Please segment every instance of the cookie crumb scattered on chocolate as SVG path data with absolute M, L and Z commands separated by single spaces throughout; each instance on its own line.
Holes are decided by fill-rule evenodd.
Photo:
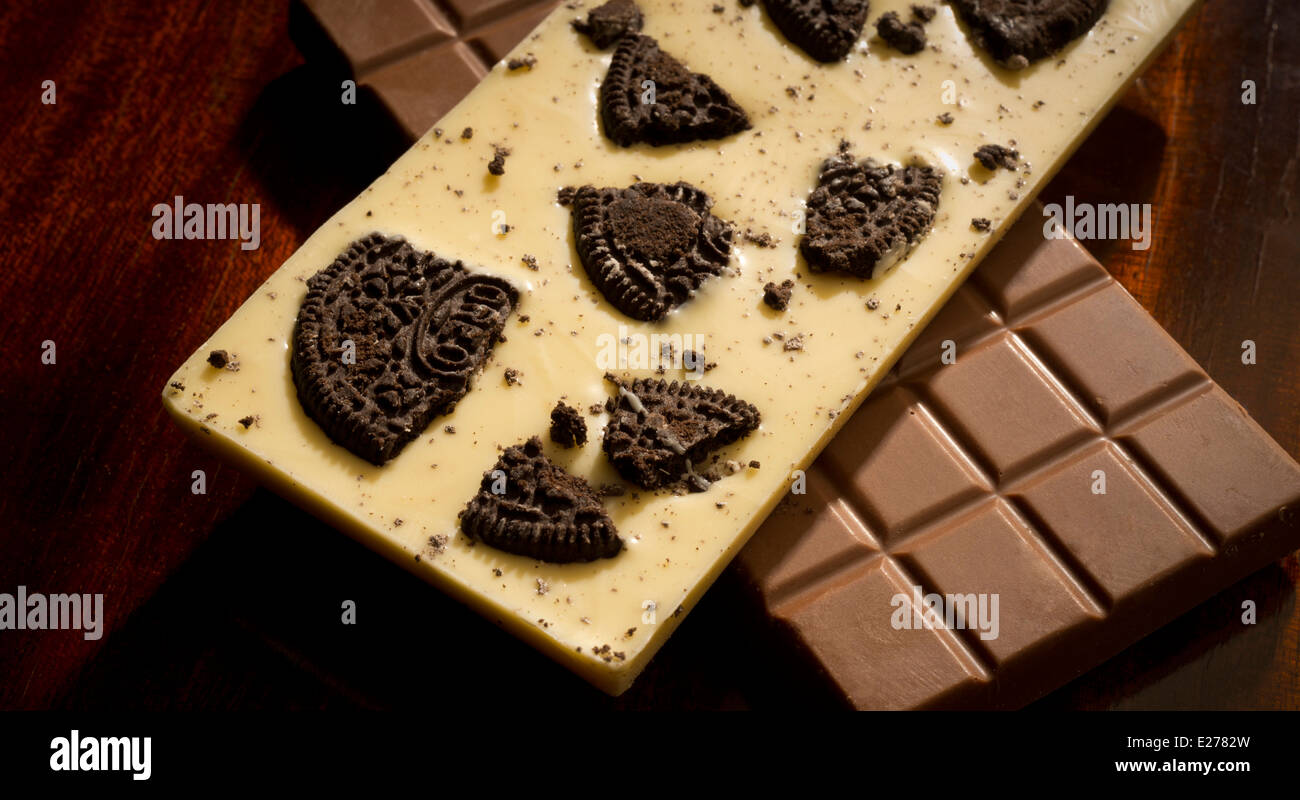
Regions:
M 769 281 L 764 287 L 763 302 L 771 308 L 778 311 L 785 311 L 788 307 L 795 284 L 793 280 L 786 279 L 779 285 Z
M 495 176 L 502 176 L 505 172 L 505 160 L 510 154 L 510 150 L 499 146 L 495 146 L 493 157 L 489 164 L 488 169 L 489 173 Z
M 925 47 L 926 38 L 923 26 L 919 21 L 903 22 L 897 12 L 891 11 L 882 15 L 876 22 L 877 34 L 888 44 L 904 54 L 911 55 L 921 51 Z
M 507 69 L 510 71 L 516 71 L 522 69 L 531 69 L 536 65 L 538 60 L 531 52 L 520 58 L 513 58 L 507 61 Z
M 974 159 L 988 170 L 995 170 L 999 167 L 1010 170 L 1014 170 L 1018 167 L 1019 153 L 1015 150 L 999 144 L 987 144 L 979 147 L 974 154 Z
M 587 441 L 587 426 L 579 411 L 560 400 L 550 413 L 550 439 L 565 448 L 585 445 Z

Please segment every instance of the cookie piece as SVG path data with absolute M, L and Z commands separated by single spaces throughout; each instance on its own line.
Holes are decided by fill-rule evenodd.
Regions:
M 460 261 L 453 263 L 417 250 L 403 240 L 375 233 L 350 245 L 330 266 L 312 276 L 294 328 L 291 373 L 303 409 L 334 442 L 373 464 L 383 465 L 423 431 L 433 418 L 450 411 L 469 389 L 471 379 L 488 357 L 517 299 L 517 289 L 501 278 L 469 273 Z
M 779 285 L 773 282 L 768 282 L 764 287 L 763 302 L 771 308 L 778 311 L 785 311 L 788 307 L 795 284 L 793 280 L 786 279 Z
M 616 556 L 624 545 L 597 495 L 585 480 L 569 473 L 545 456 L 540 438 L 533 436 L 524 444 L 511 446 L 504 451 L 493 468 L 484 474 L 478 492 L 459 515 L 462 532 L 469 538 L 503 551 L 555 563 L 585 562 Z
M 1002 66 L 1012 69 L 1023 69 L 1032 62 L 1056 53 L 1070 42 L 1089 31 L 1107 9 L 1110 0 L 951 0 L 975 42 Z
M 926 44 L 926 36 L 921 22 L 916 20 L 904 23 L 896 12 L 890 11 L 881 16 L 876 22 L 877 34 L 887 43 L 904 54 L 909 55 L 922 51 Z
M 637 33 L 643 28 L 643 14 L 633 0 L 611 0 L 591 10 L 585 20 L 573 20 L 572 27 L 577 31 L 587 36 L 596 47 L 603 50 L 614 43 L 625 35 Z
M 559 401 L 550 414 L 550 439 L 565 448 L 585 445 L 587 441 L 587 427 L 585 421 L 578 410 Z
M 793 43 L 817 61 L 827 63 L 840 60 L 848 53 L 860 36 L 870 7 L 868 0 L 764 0 L 764 6 L 778 29 Z
M 933 167 L 882 165 L 871 159 L 855 162 L 851 153 L 843 151 L 822 164 L 818 185 L 807 201 L 806 231 L 799 248 L 813 271 L 838 271 L 864 278 L 877 276 L 898 262 L 929 231 L 938 209 L 943 174 Z
M 992 144 L 979 146 L 972 157 L 988 170 L 995 170 L 999 167 L 1010 170 L 1014 170 L 1018 167 L 1019 155 L 1018 151 L 1002 145 Z
M 708 213 L 713 203 L 706 193 L 684 182 L 668 185 L 642 182 L 624 189 L 584 186 L 573 192 L 571 201 L 574 233 L 581 264 L 602 295 L 621 312 L 635 319 L 647 321 L 661 320 L 670 310 L 690 299 L 707 277 L 719 274 L 729 261 L 733 234 L 730 224 Z
M 600 89 L 600 111 L 606 136 L 624 147 L 643 141 L 655 146 L 725 137 L 749 129 L 750 122 L 746 113 L 719 85 L 706 75 L 692 72 L 673 57 L 662 51 L 654 38 L 642 35 L 629 35 L 621 39 Z M 653 90 L 643 87 L 643 81 L 653 81 Z
M 693 471 L 693 464 L 702 461 L 708 453 L 742 438 L 757 428 L 762 418 L 754 406 L 718 389 L 711 389 L 687 382 L 641 379 L 628 383 L 610 375 L 605 376 L 618 389 L 618 397 L 609 402 L 611 418 L 606 428 L 602 447 L 613 466 L 624 478 L 646 489 L 656 489 L 685 481 L 689 489 L 702 491 L 708 488 L 710 482 Z

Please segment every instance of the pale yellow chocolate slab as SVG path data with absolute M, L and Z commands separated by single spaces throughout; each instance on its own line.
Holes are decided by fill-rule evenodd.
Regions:
M 932 48 L 904 57 L 874 37 L 874 19 L 890 9 L 907 15 L 908 2 L 875 0 L 864 39 L 842 64 L 819 65 L 784 40 L 757 5 L 714 14 L 709 3 L 642 0 L 648 34 L 693 69 L 713 76 L 751 115 L 754 129 L 725 140 L 659 148 L 615 146 L 600 133 L 595 94 L 611 58 L 572 31 L 568 22 L 586 10 L 560 8 L 515 50 L 538 58 L 534 69 L 508 72 L 499 64 L 472 93 L 387 172 L 316 232 L 171 378 L 185 389 L 164 388 L 164 405 L 189 432 L 296 502 L 495 620 L 607 692 L 624 691 L 787 489 L 951 293 L 1195 5 L 1196 0 L 1114 0 L 1097 28 L 1056 57 L 1016 73 L 1001 69 L 973 47 L 946 4 L 926 30 Z M 590 564 L 552 565 L 466 543 L 456 519 L 503 447 L 546 433 L 549 412 L 560 397 L 584 411 L 610 394 L 599 355 L 611 339 L 655 333 L 689 336 L 717 366 L 700 380 L 753 402 L 764 416 L 761 429 L 723 452 L 723 459 L 761 462 L 690 496 L 639 492 L 605 502 L 627 546 L 618 557 Z M 327 439 L 300 407 L 288 369 L 293 324 L 309 278 L 359 237 L 375 231 L 405 237 L 416 246 L 511 280 L 522 297 L 490 362 L 452 414 L 440 418 L 385 467 L 373 467 Z M 659 324 L 630 321 L 604 301 L 579 266 L 567 210 L 554 201 L 564 185 L 624 186 L 638 180 L 692 183 L 712 195 L 716 215 L 779 241 L 763 249 L 738 236 L 730 275 L 709 280 L 697 296 Z M 918 156 L 947 173 L 935 227 L 901 264 L 874 280 L 811 274 L 797 253 L 795 224 L 821 164 L 843 139 L 857 156 L 902 162 Z M 592 437 L 582 450 L 546 449 L 559 463 L 596 484 L 619 480 L 599 450 L 604 415 L 587 417 Z M 988 173 L 971 158 L 978 145 L 1013 142 L 1032 170 Z M 762 304 L 763 284 L 794 277 L 798 284 L 786 314 Z M 205 360 L 213 348 L 231 352 L 239 371 L 213 369 Z M 494 144 L 510 148 L 504 177 L 487 174 Z M 974 216 L 994 221 L 988 235 L 970 228 Z M 507 385 L 504 368 L 520 370 L 520 385 Z M 786 350 L 782 343 L 801 335 L 802 350 Z M 946 111 L 955 118 L 947 127 L 935 119 Z

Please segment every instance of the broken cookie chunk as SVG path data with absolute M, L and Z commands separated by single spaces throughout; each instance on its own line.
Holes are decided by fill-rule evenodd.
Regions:
M 479 491 L 460 514 L 461 530 L 468 538 L 507 552 L 555 563 L 585 562 L 616 556 L 624 545 L 599 499 L 585 480 L 564 470 L 544 455 L 540 438 L 532 437 L 525 444 L 507 447 L 491 470 L 484 474 Z
M 560 401 L 555 406 L 550 415 L 550 439 L 565 448 L 585 445 L 587 441 L 587 427 L 585 421 L 578 410 Z
M 607 374 L 606 379 L 616 387 L 619 396 L 612 401 L 611 418 L 604 435 L 603 449 L 615 469 L 626 479 L 646 489 L 653 489 L 684 483 L 689 489 L 703 491 L 710 483 L 694 471 L 693 466 L 715 450 L 745 437 L 759 426 L 761 417 L 754 406 L 722 391 L 684 382 L 644 379 L 627 382 Z
M 471 379 L 487 359 L 518 299 L 517 290 L 502 278 L 470 273 L 460 261 L 453 263 L 414 248 L 405 241 L 375 233 L 354 243 L 328 267 L 309 278 L 294 330 L 290 369 L 302 408 L 334 442 L 374 465 L 383 465 L 423 431 L 434 417 L 447 413 L 469 391 Z
M 600 111 L 605 134 L 618 145 L 629 146 L 638 142 L 660 145 L 722 138 L 749 129 L 750 122 L 744 110 L 709 76 L 692 72 L 676 59 L 662 51 L 655 39 L 642 35 L 629 35 L 620 41 L 599 91 Z
M 938 208 L 943 175 L 938 169 L 919 165 L 900 166 L 880 164 L 869 158 L 856 163 L 851 153 L 844 151 L 823 163 L 817 187 L 810 196 L 807 205 L 806 231 L 799 247 L 812 270 L 842 272 L 864 278 L 877 277 L 902 259 L 931 228 Z

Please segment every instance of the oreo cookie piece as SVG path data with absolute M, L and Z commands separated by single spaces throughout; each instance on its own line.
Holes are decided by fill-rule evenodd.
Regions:
M 926 44 L 926 37 L 922 23 L 918 18 L 904 24 L 897 12 L 891 11 L 881 16 L 876 23 L 877 34 L 887 43 L 904 54 L 909 55 L 922 51 Z
M 585 21 L 575 19 L 572 24 L 575 30 L 587 36 L 598 49 L 605 49 L 627 34 L 640 32 L 643 25 L 643 14 L 633 0 L 610 0 L 591 10 Z
M 974 153 L 974 159 L 988 170 L 995 170 L 1000 167 L 1009 170 L 1014 170 L 1018 167 L 1019 155 L 1018 151 L 1002 145 L 992 144 L 987 144 L 979 147 Z
M 838 271 L 864 278 L 877 276 L 898 262 L 930 229 L 938 208 L 943 175 L 933 167 L 882 165 L 871 159 L 855 162 L 851 153 L 842 150 L 838 155 L 825 161 L 821 169 L 818 185 L 807 201 L 806 230 L 799 247 L 813 272 Z
M 752 405 L 724 392 L 685 382 L 641 379 L 628 383 L 606 374 L 606 378 L 617 387 L 618 397 L 607 403 L 612 416 L 606 428 L 602 447 L 613 466 L 624 478 L 646 489 L 654 489 L 684 482 L 693 490 L 704 491 L 710 482 L 694 472 L 693 464 L 702 461 L 708 453 L 742 438 L 757 428 L 761 420 L 758 410 Z
M 869 0 L 764 0 L 764 6 L 778 29 L 792 42 L 817 61 L 827 63 L 840 60 L 848 53 L 861 35 L 869 9 Z
M 587 440 L 587 429 L 586 424 L 579 411 L 560 400 L 550 413 L 550 439 L 565 448 L 585 445 Z
M 713 201 L 704 192 L 684 182 L 668 185 L 642 182 L 624 189 L 584 186 L 573 192 L 571 200 L 574 233 L 580 260 L 592 282 L 612 305 L 631 318 L 646 321 L 661 320 L 672 309 L 690 299 L 705 279 L 720 273 L 729 261 L 733 233 L 730 224 L 708 213 Z
M 1022 69 L 1034 61 L 1054 54 L 1070 42 L 1089 31 L 1107 9 L 1110 0 L 951 0 L 976 43 L 1001 65 L 1011 69 Z
M 613 141 L 625 147 L 642 141 L 655 146 L 726 137 L 750 128 L 748 116 L 723 88 L 706 75 L 692 72 L 674 58 L 661 50 L 657 42 L 649 36 L 634 34 L 623 37 L 614 53 L 609 69 L 600 87 L 600 108 L 605 134 Z M 644 81 L 652 81 L 653 88 L 643 86 Z
M 311 277 L 294 328 L 291 370 L 298 397 L 306 413 L 339 445 L 377 466 L 390 460 L 437 416 L 449 412 L 470 388 L 471 378 L 488 357 L 518 297 L 516 289 L 502 278 L 468 273 L 461 262 L 451 262 L 417 250 L 403 240 L 374 233 L 354 243 L 328 267 Z
M 504 451 L 493 468 L 484 474 L 479 490 L 459 516 L 462 532 L 469 538 L 503 551 L 555 563 L 585 562 L 616 556 L 624 545 L 596 493 L 585 480 L 569 473 L 545 456 L 540 438 L 534 436 L 524 444 L 511 446 Z

